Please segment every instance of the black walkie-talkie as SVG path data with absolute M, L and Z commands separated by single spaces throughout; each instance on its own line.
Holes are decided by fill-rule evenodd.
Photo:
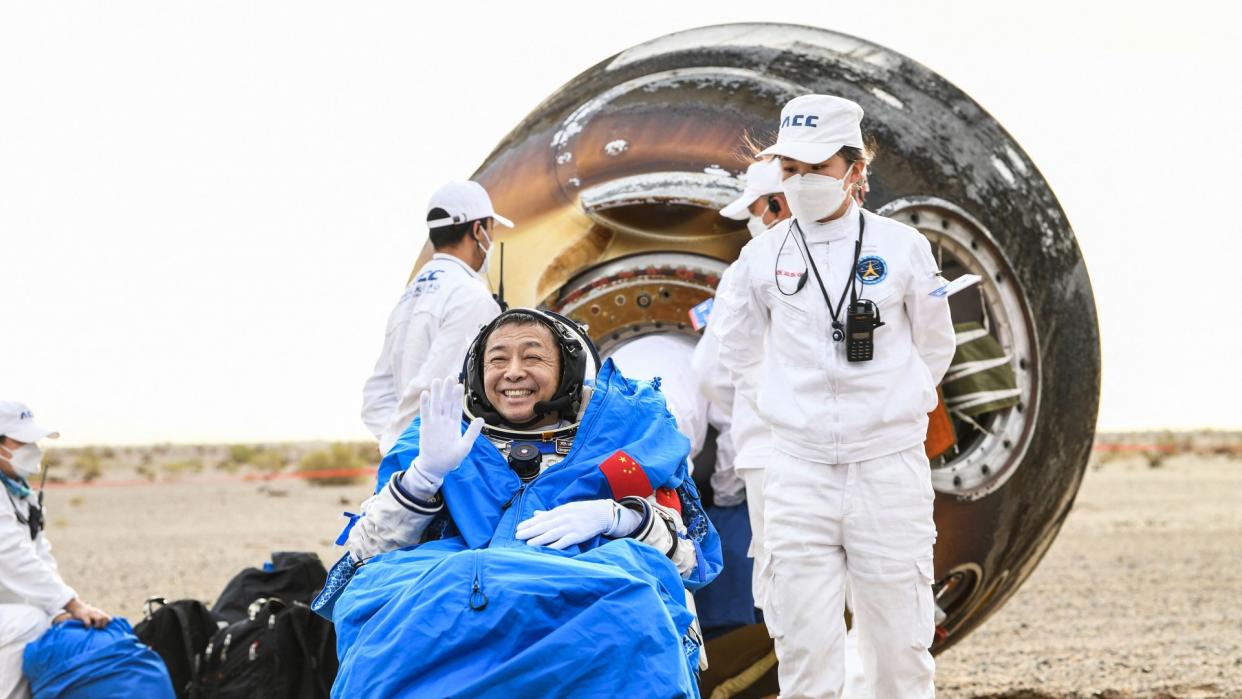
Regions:
M 501 312 L 507 311 L 509 307 L 505 299 L 504 288 L 504 242 L 499 243 L 500 256 L 499 280 L 497 293 L 493 294 L 494 299 L 500 308 Z
M 858 299 L 848 307 L 846 317 L 846 339 L 847 361 L 852 362 L 869 361 L 873 359 L 874 351 L 874 330 L 885 324 L 881 321 L 878 307 L 872 301 L 865 299 Z

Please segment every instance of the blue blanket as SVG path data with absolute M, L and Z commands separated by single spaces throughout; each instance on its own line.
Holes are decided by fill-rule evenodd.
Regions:
M 463 464 L 444 481 L 445 512 L 428 532 L 433 541 L 376 556 L 361 566 L 330 604 L 315 604 L 336 622 L 340 667 L 333 696 L 485 697 L 629 695 L 647 697 L 697 697 L 698 642 L 688 633 L 693 618 L 686 605 L 684 589 L 705 586 L 721 569 L 720 539 L 703 511 L 687 469 L 688 441 L 678 432 L 656 384 L 626 380 L 609 360 L 601 369 L 573 446 L 567 457 L 524 486 L 489 440 L 479 437 Z M 513 537 L 516 525 L 534 513 L 571 501 L 614 497 L 613 486 L 599 466 L 619 451 L 637 462 L 651 487 L 676 492 L 698 561 L 695 569 L 684 579 L 663 552 L 633 540 L 598 537 L 563 552 L 529 545 Z M 380 465 L 379 483 L 407 467 L 417 455 L 419 422 L 415 421 Z
M 23 672 L 28 678 L 34 699 L 129 699 L 137 696 L 146 699 L 174 699 L 175 694 L 164 662 L 155 652 L 137 640 L 127 620 L 115 617 L 104 629 L 90 629 L 74 619 L 54 625 L 37 640 L 26 647 L 23 656 Z

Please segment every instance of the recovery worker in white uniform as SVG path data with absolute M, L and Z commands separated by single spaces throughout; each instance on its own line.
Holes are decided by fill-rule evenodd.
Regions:
M 89 627 L 102 628 L 112 619 L 108 614 L 82 601 L 60 576 L 50 545 L 43 533 L 42 483 L 36 491 L 29 482 L 41 472 L 42 452 L 37 442 L 46 438 L 57 438 L 59 434 L 36 424 L 28 407 L 18 402 L 0 401 L 0 488 L 5 492 L 0 497 L 0 699 L 25 699 L 30 697 L 29 685 L 22 673 L 23 652 L 26 645 L 37 640 L 52 622 L 70 618 L 78 619 Z
M 444 377 L 460 367 L 461 360 L 478 331 L 501 312 L 484 276 L 493 244 L 496 223 L 512 228 L 512 222 L 496 213 L 484 187 L 470 180 L 446 183 L 430 197 L 427 214 L 430 241 L 436 253 L 417 272 L 388 318 L 383 348 L 363 391 L 362 420 L 379 441 L 380 454 L 386 454 L 419 411 L 419 396 L 429 388 L 433 379 Z
M 771 457 L 770 429 L 745 399 L 735 391 L 733 380 L 721 362 L 719 326 L 711 316 L 695 350 L 692 363 L 699 389 L 708 401 L 713 425 L 717 430 L 717 466 L 711 480 L 718 504 L 731 505 L 746 503 L 751 530 L 749 554 L 753 560 L 752 585 L 755 605 L 769 615 L 764 602 L 767 592 L 768 560 L 763 547 L 763 488 L 764 470 Z M 736 220 L 744 220 L 753 239 L 790 215 L 781 189 L 781 168 L 777 158 L 752 163 L 747 170 L 743 195 L 720 210 L 721 215 Z M 737 280 L 734 266 L 729 266 L 721 276 L 717 289 L 717 296 Z
M 836 96 L 808 95 L 793 99 L 783 109 L 777 143 L 759 155 L 779 156 L 791 219 L 759 236 L 744 248 L 732 271 L 737 280 L 717 296 L 712 320 L 721 342 L 721 358 L 741 394 L 772 428 L 773 453 L 764 482 L 764 537 L 772 571 L 769 599 L 783 697 L 840 698 L 844 681 L 844 589 L 849 578 L 865 674 L 877 699 L 934 697 L 934 663 L 929 651 L 934 636 L 933 545 L 936 537 L 929 464 L 924 451 L 928 413 L 936 406 L 936 387 L 955 353 L 955 340 L 948 304 L 930 244 L 917 230 L 861 209 L 851 195 L 867 168 L 859 105 Z

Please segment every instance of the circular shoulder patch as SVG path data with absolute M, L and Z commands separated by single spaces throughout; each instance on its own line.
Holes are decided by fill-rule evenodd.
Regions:
M 859 281 L 868 285 L 878 283 L 887 277 L 887 266 L 885 262 L 881 257 L 872 255 L 860 259 L 856 271 Z

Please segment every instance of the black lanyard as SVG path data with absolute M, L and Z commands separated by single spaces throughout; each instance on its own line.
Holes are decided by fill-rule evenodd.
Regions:
M 35 540 L 44 527 L 43 505 L 43 491 L 46 472 L 45 468 L 38 492 L 37 503 L 27 500 L 28 513 L 24 518 L 20 513 L 17 502 L 5 487 L 5 490 L 14 509 L 14 515 L 19 524 L 26 524 L 30 530 L 31 541 Z
M 859 233 L 856 241 L 853 261 L 850 268 L 849 277 L 839 299 L 837 306 L 833 306 L 804 234 L 796 219 L 793 222 L 802 241 L 802 246 L 810 266 L 815 275 L 818 284 L 831 316 L 832 339 L 837 342 L 841 341 L 844 337 L 844 326 L 839 318 L 844 307 L 844 301 L 847 293 L 851 295 L 851 301 L 857 302 L 856 286 L 857 267 L 859 262 L 863 237 L 865 230 L 865 222 L 861 209 L 859 215 Z

